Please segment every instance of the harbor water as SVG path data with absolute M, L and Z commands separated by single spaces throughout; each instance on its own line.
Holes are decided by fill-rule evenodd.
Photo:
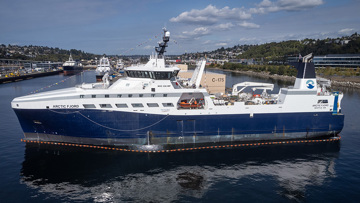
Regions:
M 135 153 L 96 149 L 33 144 L 29 145 L 20 141 L 24 135 L 10 104 L 13 98 L 31 93 L 70 87 L 86 82 L 95 82 L 95 71 L 87 71 L 73 76 L 55 75 L 0 85 L 0 202 L 121 202 L 125 201 L 138 202 L 287 202 L 357 202 L 360 197 L 360 124 L 360 89 L 333 88 L 343 92 L 342 111 L 345 115 L 345 123 L 340 142 L 308 143 L 244 147 L 233 149 L 225 149 L 163 153 Z M 268 82 L 276 84 L 273 93 L 285 86 L 292 85 L 292 83 L 246 76 L 235 73 L 214 70 L 212 71 L 227 74 L 226 87 L 243 81 Z

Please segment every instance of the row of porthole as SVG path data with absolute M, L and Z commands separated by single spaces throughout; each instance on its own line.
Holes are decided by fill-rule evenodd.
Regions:
M 141 103 L 131 103 L 131 106 L 134 108 L 141 108 L 145 106 Z M 128 108 L 128 105 L 125 103 L 119 103 L 114 105 L 118 108 Z M 86 108 L 96 108 L 95 104 L 83 104 L 83 107 Z M 111 104 L 99 104 L 101 108 L 113 108 Z M 159 107 L 159 104 L 157 103 L 147 103 L 147 106 L 150 107 Z M 162 106 L 165 107 L 174 107 L 173 103 L 162 103 Z
M 104 97 L 97 97 L 100 95 L 91 95 L 91 98 L 110 98 L 110 95 L 106 94 L 105 93 Z M 135 97 L 138 95 L 132 94 L 127 94 L 128 99 L 129 98 Z M 154 97 L 157 95 L 155 94 L 149 94 L 149 96 L 145 95 L 145 97 Z M 117 94 L 116 96 L 117 98 L 121 98 L 124 96 L 121 94 Z M 144 94 L 139 94 L 138 97 L 144 97 Z M 162 97 L 166 97 L 169 95 L 167 94 L 163 94 Z M 80 95 L 80 98 L 85 98 L 85 95 Z M 113 99 L 114 97 L 115 99 L 115 96 L 111 95 Z M 89 96 L 88 98 L 90 98 Z

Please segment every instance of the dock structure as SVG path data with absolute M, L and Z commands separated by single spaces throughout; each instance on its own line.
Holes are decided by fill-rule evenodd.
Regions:
M 58 74 L 63 71 L 61 70 L 62 62 L 40 61 L 23 60 L 15 59 L 0 59 L 0 84 L 3 83 L 13 82 L 22 80 L 27 79 L 45 76 L 51 75 Z
M 57 68 L 62 66 L 63 62 L 42 61 L 25 60 L 15 59 L 14 59 L 0 59 L 0 70 L 2 71 L 6 69 L 27 68 Z
M 15 82 L 23 80 L 35 78 L 40 77 L 52 75 L 56 75 L 63 72 L 61 71 L 63 70 L 54 70 L 56 71 L 41 72 L 37 72 L 21 75 L 17 75 L 6 77 L 0 77 L 0 84 L 4 83 Z

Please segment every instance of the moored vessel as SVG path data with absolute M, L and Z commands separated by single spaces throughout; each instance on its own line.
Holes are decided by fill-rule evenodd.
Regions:
M 110 75 L 114 73 L 114 71 L 111 66 L 110 63 L 109 59 L 107 57 L 103 56 L 99 61 L 99 63 L 96 69 L 96 81 L 102 81 L 105 74 L 108 73 L 108 75 Z
M 154 150 L 226 143 L 247 142 L 274 140 L 308 139 L 334 136 L 342 130 L 344 123 L 344 116 L 341 112 L 341 100 L 344 95 L 340 92 L 331 92 L 328 85 L 324 82 L 317 83 L 311 54 L 304 57 L 295 65 L 298 71 L 294 86 L 280 89 L 279 93 L 271 94 L 274 84 L 264 83 L 244 82 L 233 85 L 231 95 L 215 97 L 209 94 L 206 88 L 199 86 L 205 66 L 205 60 L 199 61 L 193 77 L 190 81 L 181 81 L 177 77 L 180 68 L 166 64 L 164 55 L 171 33 L 165 29 L 163 40 L 156 49 L 157 54 L 151 55 L 148 64 L 124 68 L 127 76 L 122 78 L 111 84 L 106 80 L 100 83 L 82 84 L 75 87 L 46 92 L 15 98 L 12 102 L 12 107 L 17 115 L 25 136 L 25 140 L 48 141 L 113 146 L 134 149 Z M 262 91 L 261 94 L 247 93 L 246 89 Z
M 69 60 L 64 63 L 63 66 L 63 71 L 65 75 L 69 75 L 77 73 L 82 71 L 83 70 L 83 66 L 80 62 L 76 61 L 74 61 L 71 54 L 70 53 Z
M 116 65 L 116 71 L 120 73 L 123 73 L 124 72 L 123 68 L 124 70 L 124 64 L 122 60 L 123 59 L 118 59 Z

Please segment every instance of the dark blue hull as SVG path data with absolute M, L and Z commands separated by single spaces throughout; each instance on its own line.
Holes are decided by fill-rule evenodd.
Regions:
M 82 71 L 83 69 L 83 67 L 81 66 L 63 66 L 64 75 L 65 74 L 69 74 L 67 75 L 71 74 L 75 74 Z
M 164 146 L 168 145 L 227 142 L 248 141 L 278 140 L 311 138 L 323 136 L 333 136 L 337 134 L 342 130 L 344 123 L 344 115 L 340 114 L 333 115 L 332 112 L 298 113 L 255 114 L 251 119 L 250 114 L 230 115 L 207 115 L 181 116 L 149 114 L 94 110 L 40 110 L 14 109 L 27 139 L 34 139 L 44 141 L 51 141 L 90 144 L 120 146 L 143 145 L 150 144 Z

